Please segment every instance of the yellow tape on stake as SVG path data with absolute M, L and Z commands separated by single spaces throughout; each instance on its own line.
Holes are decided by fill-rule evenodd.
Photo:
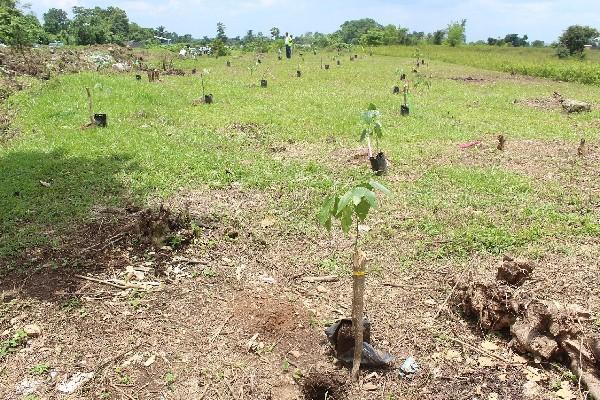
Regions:
M 361 271 L 357 272 L 355 272 L 354 271 L 353 276 L 359 277 L 364 276 L 366 275 L 366 271 Z

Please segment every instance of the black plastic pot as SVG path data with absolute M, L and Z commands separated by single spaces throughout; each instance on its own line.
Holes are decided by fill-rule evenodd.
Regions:
M 379 174 L 385 173 L 387 169 L 387 162 L 385 156 L 383 152 L 379 152 L 375 157 L 370 157 L 370 159 L 371 169 L 375 172 Z
M 404 116 L 408 116 L 409 114 L 409 109 L 408 105 L 401 105 L 401 115 Z
M 226 64 L 227 67 L 231 67 L 231 62 L 229 61 L 227 61 Z
M 96 125 L 97 126 L 102 127 L 106 127 L 107 125 L 107 115 L 105 114 L 94 114 L 94 122 Z
M 135 77 L 137 81 L 138 79 L 138 81 L 142 79 L 141 75 L 137 74 Z
M 313 55 L 317 55 L 317 54 L 316 50 L 313 50 Z
M 400 92 L 400 87 L 398 86 L 394 86 L 393 89 L 393 94 L 399 94 Z
M 404 72 L 402 75 L 401 73 L 400 79 L 402 80 L 406 80 L 406 75 Z
M 337 60 L 337 65 L 340 66 L 341 65 L 341 61 L 339 60 Z
M 257 59 L 257 63 L 260 64 L 262 63 L 261 59 Z
M 329 64 L 325 64 L 324 66 L 326 70 L 329 70 L 330 67 Z
M 207 104 L 212 104 L 213 102 L 213 95 L 211 94 L 209 94 L 204 96 L 204 103 Z
M 197 72 L 196 68 L 195 68 L 193 69 L 192 69 L 191 73 L 194 74 L 198 73 Z
M 299 70 L 298 69 L 296 73 L 298 78 L 300 78 L 302 74 L 303 73 Z
M 425 59 L 421 60 L 421 65 L 425 65 L 425 60 L 423 60 Z
M 261 87 L 266 88 L 268 84 L 267 80 L 263 79 L 261 81 Z
M 282 56 L 278 56 L 278 60 L 281 61 L 282 60 Z
M 354 57 L 356 59 L 358 59 L 358 55 L 355 54 Z

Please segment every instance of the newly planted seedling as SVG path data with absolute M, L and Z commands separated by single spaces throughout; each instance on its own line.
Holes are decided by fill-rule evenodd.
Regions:
M 384 154 L 380 149 L 379 142 L 383 135 L 382 125 L 380 119 L 381 115 L 374 104 L 370 104 L 367 110 L 361 114 L 361 118 L 365 126 L 361 132 L 360 141 L 366 141 L 368 149 L 368 154 L 372 170 L 379 174 L 384 173 L 387 169 L 387 162 Z M 375 142 L 375 147 L 377 148 L 378 152 L 376 156 L 373 155 L 372 144 L 373 139 Z
M 267 78 L 267 74 L 270 74 L 270 72 L 268 68 L 265 68 L 265 70 L 263 72 L 260 83 L 261 83 L 261 87 L 266 88 L 268 84 Z
M 410 112 L 410 111 L 408 103 L 408 96 L 409 88 L 407 84 L 405 84 L 403 88 L 403 98 L 404 102 L 401 106 L 401 115 L 404 116 L 408 116 Z
M 200 74 L 202 89 L 202 98 L 204 103 L 207 104 L 212 104 L 213 100 L 213 95 L 211 94 L 206 94 L 205 81 L 207 81 L 207 77 L 210 73 L 211 72 L 207 69 L 203 69 Z
M 301 68 L 300 64 L 298 64 L 296 74 L 296 75 L 299 79 L 302 75 Z
M 363 339 L 363 318 L 366 265 L 366 256 L 359 248 L 360 231 L 359 225 L 365 221 L 371 209 L 377 207 L 377 199 L 376 190 L 389 194 L 389 190 L 377 181 L 372 180 L 367 183 L 355 187 L 349 190 L 341 197 L 336 195 L 330 196 L 326 199 L 319 213 L 319 222 L 330 232 L 333 219 L 339 219 L 342 230 L 347 235 L 354 226 L 353 283 L 352 322 L 354 341 L 354 351 L 352 373 L 352 379 L 358 380 L 360 364 L 362 359 Z

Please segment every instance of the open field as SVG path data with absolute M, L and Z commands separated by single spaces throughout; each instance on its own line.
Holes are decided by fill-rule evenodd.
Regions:
M 600 85 L 600 50 L 587 50 L 584 61 L 575 59 L 561 60 L 555 56 L 555 48 L 522 48 L 485 46 L 468 46 L 457 48 L 449 48 L 445 46 L 434 46 L 430 45 L 419 48 L 425 57 L 444 62 L 464 65 L 491 70 L 545 78 L 561 81 Z M 378 54 L 405 57 L 413 57 L 414 48 L 403 46 L 391 46 L 379 48 L 375 50 Z
M 455 281 L 493 276 L 504 254 L 527 257 L 539 265 L 524 290 L 538 298 L 578 304 L 592 312 L 600 326 L 600 86 L 561 82 L 452 64 L 457 59 L 423 50 L 428 64 L 422 68 L 432 85 L 411 90 L 409 117 L 399 116 L 401 97 L 392 94 L 397 67 L 410 74 L 414 61 L 394 48 L 352 61 L 344 54 L 338 67 L 329 54 L 305 55 L 305 61 L 280 62 L 269 54 L 251 75 L 248 67 L 255 63 L 250 55 L 173 62 L 186 76 L 161 76 L 161 82 L 136 81 L 134 73 L 85 72 L 54 77 L 49 81 L 24 80 L 31 87 L 10 97 L 7 106 L 15 116 L 10 134 L 0 145 L 0 274 L 4 302 L 0 304 L 0 339 L 5 343 L 23 324 L 39 324 L 42 334 L 0 359 L 0 398 L 21 399 L 15 388 L 25 378 L 38 380 L 37 398 L 300 399 L 304 378 L 316 372 L 345 377 L 345 370 L 334 362 L 321 330 L 335 319 L 349 314 L 351 298 L 351 238 L 321 230 L 314 216 L 326 195 L 339 192 L 372 176 L 360 138 L 360 113 L 372 102 L 382 113 L 384 132 L 382 147 L 391 163 L 389 174 L 377 178 L 393 192 L 368 219 L 361 245 L 370 258 L 366 302 L 375 344 L 396 356 L 399 364 L 411 354 L 421 367 L 413 378 L 399 378 L 397 369 L 363 373 L 363 386 L 346 386 L 349 399 L 556 398 L 562 382 L 575 394 L 579 387 L 565 367 L 552 363 L 499 362 L 516 359 L 504 336 L 485 332 L 445 304 Z M 175 213 L 183 210 L 193 223 L 158 246 L 152 246 L 153 235 L 133 226 L 144 218 L 143 208 L 161 204 Z M 160 290 L 110 286 L 76 277 L 81 274 L 103 281 L 133 273 L 130 267 L 145 268 L 145 281 L 160 282 Z M 95 377 L 70 397 L 55 391 L 57 382 L 78 372 L 93 372 Z M 82 129 L 87 120 L 86 86 L 92 89 L 95 111 L 108 114 L 108 128 Z M 592 112 L 566 115 L 552 93 L 592 103 Z M 201 95 L 200 77 L 190 69 L 210 69 L 205 84 L 215 104 L 193 104 Z M 492 343 L 493 362 L 481 362 L 480 343 Z M 335 276 L 334 282 L 306 283 L 304 277 Z M 38 365 L 46 365 L 56 376 L 31 372 Z M 500 133 L 508 139 L 505 151 L 495 149 Z M 581 137 L 588 141 L 584 157 L 576 155 Z M 591 67 L 600 78 L 597 64 L 583 63 L 584 76 Z M 540 377 L 529 394 L 532 368 Z M 161 58 L 154 54 L 142 54 L 158 67 Z M 458 145 L 477 140 L 481 144 L 463 149 Z M 262 77 L 269 81 L 266 89 L 258 84 Z M 332 69 L 321 69 L 321 58 Z M 303 77 L 295 77 L 299 62 Z

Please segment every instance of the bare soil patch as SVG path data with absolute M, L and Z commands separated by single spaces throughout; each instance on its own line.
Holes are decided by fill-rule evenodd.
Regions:
M 531 98 L 515 100 L 515 104 L 517 104 L 528 107 L 544 111 L 558 111 L 562 110 L 562 106 L 559 100 L 556 97 L 550 96 L 549 97 Z
M 497 140 L 493 139 L 485 140 L 479 148 L 459 152 L 456 161 L 464 165 L 476 167 L 487 167 L 494 166 L 537 179 L 548 181 L 558 181 L 565 185 L 579 189 L 597 189 L 598 179 L 600 175 L 600 144 L 592 142 L 586 142 L 584 156 L 578 156 L 579 141 L 568 142 L 556 139 L 547 141 L 522 139 L 511 139 L 509 135 L 504 135 L 506 139 L 505 150 L 501 151 L 496 150 Z
M 285 213 L 273 214 L 270 204 L 281 196 L 276 192 L 252 192 L 233 187 L 220 190 L 179 193 L 154 211 L 140 230 L 133 229 L 147 210 L 97 210 L 96 225 L 89 225 L 79 240 L 66 246 L 95 247 L 84 270 L 68 267 L 83 252 L 65 249 L 38 260 L 57 262 L 56 275 L 50 275 L 52 296 L 22 290 L 0 305 L 0 340 L 4 340 L 25 324 L 38 324 L 42 333 L 3 360 L 7 367 L 0 378 L 0 396 L 14 399 L 17 384 L 29 377 L 43 382 L 35 391 L 42 398 L 65 398 L 56 391 L 57 384 L 77 372 L 93 372 L 95 377 L 74 392 L 78 398 L 100 398 L 105 392 L 116 398 L 228 398 L 285 399 L 320 398 L 324 390 L 344 399 L 378 399 L 390 393 L 408 399 L 436 399 L 481 397 L 526 398 L 524 385 L 529 382 L 527 368 L 534 368 L 543 380 L 534 383 L 538 399 L 555 398 L 553 385 L 566 371 L 551 365 L 516 363 L 506 338 L 491 338 L 496 347 L 488 351 L 509 362 L 481 353 L 482 343 L 491 341 L 476 323 L 469 324 L 445 303 L 458 277 L 468 281 L 495 274 L 500 260 L 494 257 L 427 261 L 401 269 L 398 261 L 410 245 L 402 236 L 393 240 L 377 239 L 366 290 L 366 312 L 372 323 L 371 339 L 374 346 L 391 352 L 399 360 L 393 370 L 363 371 L 361 385 L 344 385 L 348 370 L 335 361 L 323 330 L 330 322 L 350 314 L 351 276 L 347 273 L 349 240 L 289 231 Z M 600 314 L 598 243 L 583 243 L 570 254 L 542 257 L 524 289 L 566 304 L 578 303 L 596 315 Z M 177 249 L 153 245 L 155 221 L 176 222 L 183 209 L 200 230 L 188 244 Z M 159 281 L 162 285 L 154 290 L 124 289 L 73 277 L 73 273 L 88 274 L 101 281 L 126 276 L 129 267 L 146 269 L 144 278 L 132 277 L 129 282 Z M 410 355 L 420 364 L 415 376 L 401 378 L 396 368 Z M 57 376 L 32 377 L 31 367 L 45 362 Z M 338 275 L 338 281 L 309 283 L 300 278 L 333 274 Z M 123 231 L 122 214 L 132 227 L 121 241 L 108 240 Z M 335 254 L 339 256 L 335 269 L 321 264 Z M 43 291 L 43 273 L 38 278 L 38 293 Z

